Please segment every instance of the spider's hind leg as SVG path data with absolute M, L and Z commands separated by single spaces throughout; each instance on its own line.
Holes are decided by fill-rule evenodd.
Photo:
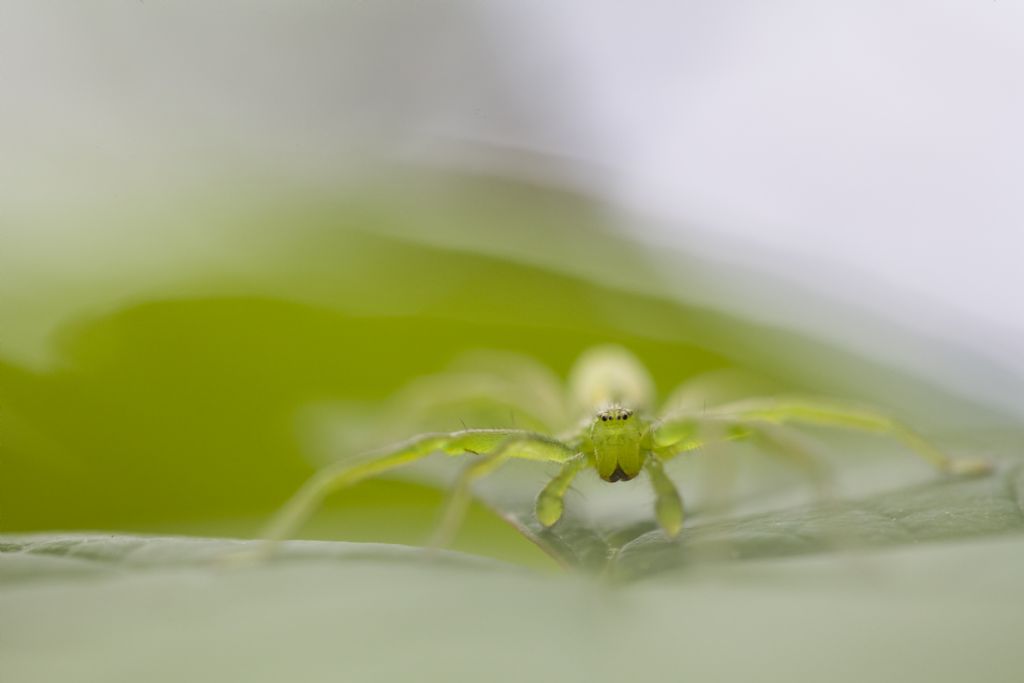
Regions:
M 795 468 L 808 477 L 812 484 L 819 501 L 831 500 L 835 494 L 835 484 L 831 469 L 826 459 L 795 430 L 783 425 L 764 422 L 748 421 L 740 424 L 739 428 L 749 430 L 749 437 L 753 443 L 763 448 L 766 453 Z
M 654 431 L 652 455 L 665 462 L 685 454 L 696 454 L 699 450 L 701 457 L 697 474 L 700 478 L 699 489 L 701 493 L 698 505 L 703 512 L 725 512 L 734 507 L 739 471 L 736 455 L 729 446 L 729 442 L 750 438 L 750 430 L 740 428 L 735 421 L 709 418 L 702 414 L 686 414 L 664 419 L 657 424 Z
M 472 486 L 474 482 L 495 471 L 511 457 L 508 447 L 503 447 L 494 453 L 483 456 L 463 467 L 456 481 L 448 495 L 438 524 L 428 544 L 430 548 L 436 549 L 450 546 L 467 513 L 472 497 Z
M 744 401 L 725 406 L 716 411 L 740 421 L 753 421 L 770 423 L 830 427 L 877 434 L 891 437 L 901 442 L 921 457 L 943 472 L 958 475 L 970 475 L 983 474 L 991 471 L 993 465 L 985 459 L 954 459 L 905 425 L 879 412 L 830 400 L 794 399 L 780 398 Z
M 312 476 L 286 503 L 270 522 L 263 534 L 263 543 L 258 553 L 260 558 L 269 557 L 280 542 L 294 535 L 330 494 L 366 479 L 412 463 L 459 440 L 458 433 L 450 434 L 426 434 L 381 451 L 374 452 L 354 460 L 343 460 L 322 469 Z

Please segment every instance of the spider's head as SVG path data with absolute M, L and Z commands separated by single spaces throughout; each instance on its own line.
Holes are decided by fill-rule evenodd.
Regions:
M 627 481 L 639 474 L 641 464 L 640 451 L 640 443 L 643 430 L 640 419 L 634 415 L 632 410 L 616 405 L 597 411 L 590 430 L 590 437 L 594 452 L 599 475 L 608 482 Z

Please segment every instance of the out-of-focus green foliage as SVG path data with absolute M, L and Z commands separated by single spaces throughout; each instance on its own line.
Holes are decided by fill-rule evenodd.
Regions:
M 765 360 L 774 348 L 802 351 L 802 360 L 843 365 L 885 377 L 877 368 L 788 335 L 650 294 L 630 292 L 608 284 L 632 277 L 649 292 L 658 283 L 641 250 L 610 230 L 595 207 L 573 196 L 535 188 L 491 183 L 410 195 L 369 193 L 342 202 L 264 202 L 247 210 L 183 206 L 182 214 L 224 236 L 221 253 L 203 254 L 204 269 L 183 266 L 179 281 L 155 289 L 130 268 L 95 278 L 99 290 L 123 280 L 121 293 L 66 320 L 56 341 L 55 363 L 35 370 L 0 360 L 0 441 L 5 469 L 0 490 L 0 529 L 101 528 L 136 530 L 214 530 L 247 534 L 312 471 L 300 437 L 299 414 L 313 402 L 382 402 L 416 376 L 440 371 L 467 349 L 506 349 L 528 354 L 563 375 L 581 349 L 608 340 L 626 345 L 649 365 L 663 393 L 694 373 L 738 364 L 781 385 L 822 391 L 794 370 Z M 406 520 L 428 518 L 438 495 L 420 488 L 372 483 L 346 497 L 372 505 L 375 514 L 354 514 L 338 531 L 341 537 L 414 541 L 422 534 L 379 508 L 420 507 Z M 461 233 L 468 244 L 514 249 L 520 259 L 430 244 L 453 241 Z M 46 309 L 51 299 L 80 297 L 89 284 L 78 282 L 57 293 L 41 287 L 37 305 Z M 410 435 L 381 433 L 382 443 Z M 601 269 L 612 274 L 603 280 L 586 274 Z M 21 307 L 35 303 L 22 292 Z
M 845 389 L 837 378 L 856 377 L 860 395 L 902 415 L 927 415 L 929 431 L 985 411 L 890 369 L 798 336 L 683 303 L 658 277 L 651 255 L 616 233 L 598 208 L 574 196 L 533 187 L 476 181 L 469 186 L 411 186 L 326 201 L 246 200 L 244 210 L 200 203 L 181 211 L 221 237 L 215 250 L 156 283 L 127 266 L 87 281 L 31 282 L 1 302 L 0 349 L 15 347 L 38 311 L 68 308 L 47 364 L 0 358 L 0 597 L 0 669 L 14 680 L 210 680 L 242 675 L 249 680 L 393 680 L 400 674 L 423 680 L 606 680 L 687 677 L 865 680 L 839 660 L 868 661 L 878 679 L 1009 680 L 1022 664 L 1011 642 L 1021 625 L 1016 590 L 1023 561 L 1020 542 L 973 538 L 1021 531 L 1020 439 L 1017 433 L 934 434 L 943 445 L 997 458 L 998 474 L 980 479 L 943 480 L 891 443 L 815 434 L 824 451 L 834 451 L 844 484 L 836 500 L 809 504 L 798 477 L 763 464 L 746 446 L 736 514 L 720 514 L 699 487 L 707 476 L 698 457 L 673 464 L 691 513 L 679 544 L 668 544 L 654 531 L 649 498 L 640 489 L 603 507 L 605 490 L 584 483 L 568 500 L 566 519 L 550 531 L 538 530 L 529 506 L 552 470 L 524 463 L 486 482 L 455 547 L 502 563 L 370 545 L 294 544 L 279 563 L 232 573 L 211 569 L 209 560 L 228 546 L 216 541 L 135 538 L 122 532 L 251 537 L 323 459 L 343 456 L 311 438 L 311 415 L 328 418 L 339 439 L 387 442 L 411 436 L 387 416 L 396 395 L 416 377 L 442 372 L 470 350 L 491 349 L 523 353 L 563 377 L 580 351 L 599 342 L 623 343 L 648 364 L 663 398 L 677 383 L 704 371 L 735 367 L 758 378 L 759 387 L 832 394 Z M 369 481 L 341 494 L 304 530 L 305 537 L 414 545 L 429 537 L 444 494 L 430 463 L 412 477 Z M 18 535 L 39 530 L 102 530 L 110 536 Z M 552 578 L 559 565 L 591 570 L 590 578 Z M 622 581 L 653 577 L 662 582 L 622 589 Z M 716 287 L 714 279 L 693 275 L 692 287 Z M 866 548 L 890 548 L 871 557 L 851 553 Z M 925 541 L 961 543 L 917 550 Z

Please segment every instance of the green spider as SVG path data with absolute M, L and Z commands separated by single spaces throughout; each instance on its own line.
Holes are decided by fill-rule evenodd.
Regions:
M 467 429 L 444 433 L 426 433 L 355 459 L 340 461 L 319 471 L 293 496 L 271 523 L 265 535 L 269 546 L 292 535 L 330 493 L 437 453 L 477 456 L 460 474 L 450 494 L 434 544 L 446 545 L 460 524 L 471 499 L 471 484 L 513 458 L 560 464 L 560 470 L 536 497 L 535 514 L 539 524 L 551 528 L 562 517 L 566 492 L 583 469 L 594 468 L 601 479 L 610 483 L 632 480 L 644 472 L 654 492 L 654 515 L 668 539 L 678 536 L 684 524 L 684 505 L 679 492 L 664 470 L 663 463 L 712 442 L 756 438 L 760 444 L 813 473 L 814 457 L 788 434 L 791 425 L 837 427 L 895 437 L 942 472 L 953 474 L 981 474 L 991 469 L 987 461 L 953 459 L 907 427 L 879 412 L 831 400 L 777 397 L 747 399 L 710 408 L 695 405 L 692 388 L 676 390 L 659 416 L 652 415 L 653 383 L 647 370 L 630 352 L 618 346 L 600 346 L 584 352 L 570 374 L 569 398 L 584 415 L 576 427 L 557 437 L 525 429 Z M 533 393 L 554 410 L 551 391 L 540 390 Z

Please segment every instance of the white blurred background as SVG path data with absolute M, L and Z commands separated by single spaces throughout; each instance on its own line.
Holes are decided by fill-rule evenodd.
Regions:
M 780 296 L 751 278 L 724 281 L 707 291 L 678 291 L 678 297 L 721 306 L 864 352 L 1024 415 L 1024 273 L 1019 265 L 1024 248 L 1024 5 L 1008 1 L 850 2 L 414 2 L 12 2 L 0 9 L 0 306 L 14 316 L 27 288 L 122 268 L 155 280 L 201 254 L 210 237 L 202 226 L 104 223 L 75 218 L 128 199 L 171 210 L 176 195 L 230 175 L 330 186 L 382 161 L 524 175 L 579 189 L 617 206 L 641 239 L 792 283 L 815 294 L 809 298 Z M 18 334 L 0 334 L 0 352 L 25 359 L 68 313 L 59 307 L 20 313 Z M 848 311 L 863 311 L 957 350 L 922 353 L 920 344 L 884 338 Z M 117 243 L 110 259 L 94 258 L 102 245 Z

